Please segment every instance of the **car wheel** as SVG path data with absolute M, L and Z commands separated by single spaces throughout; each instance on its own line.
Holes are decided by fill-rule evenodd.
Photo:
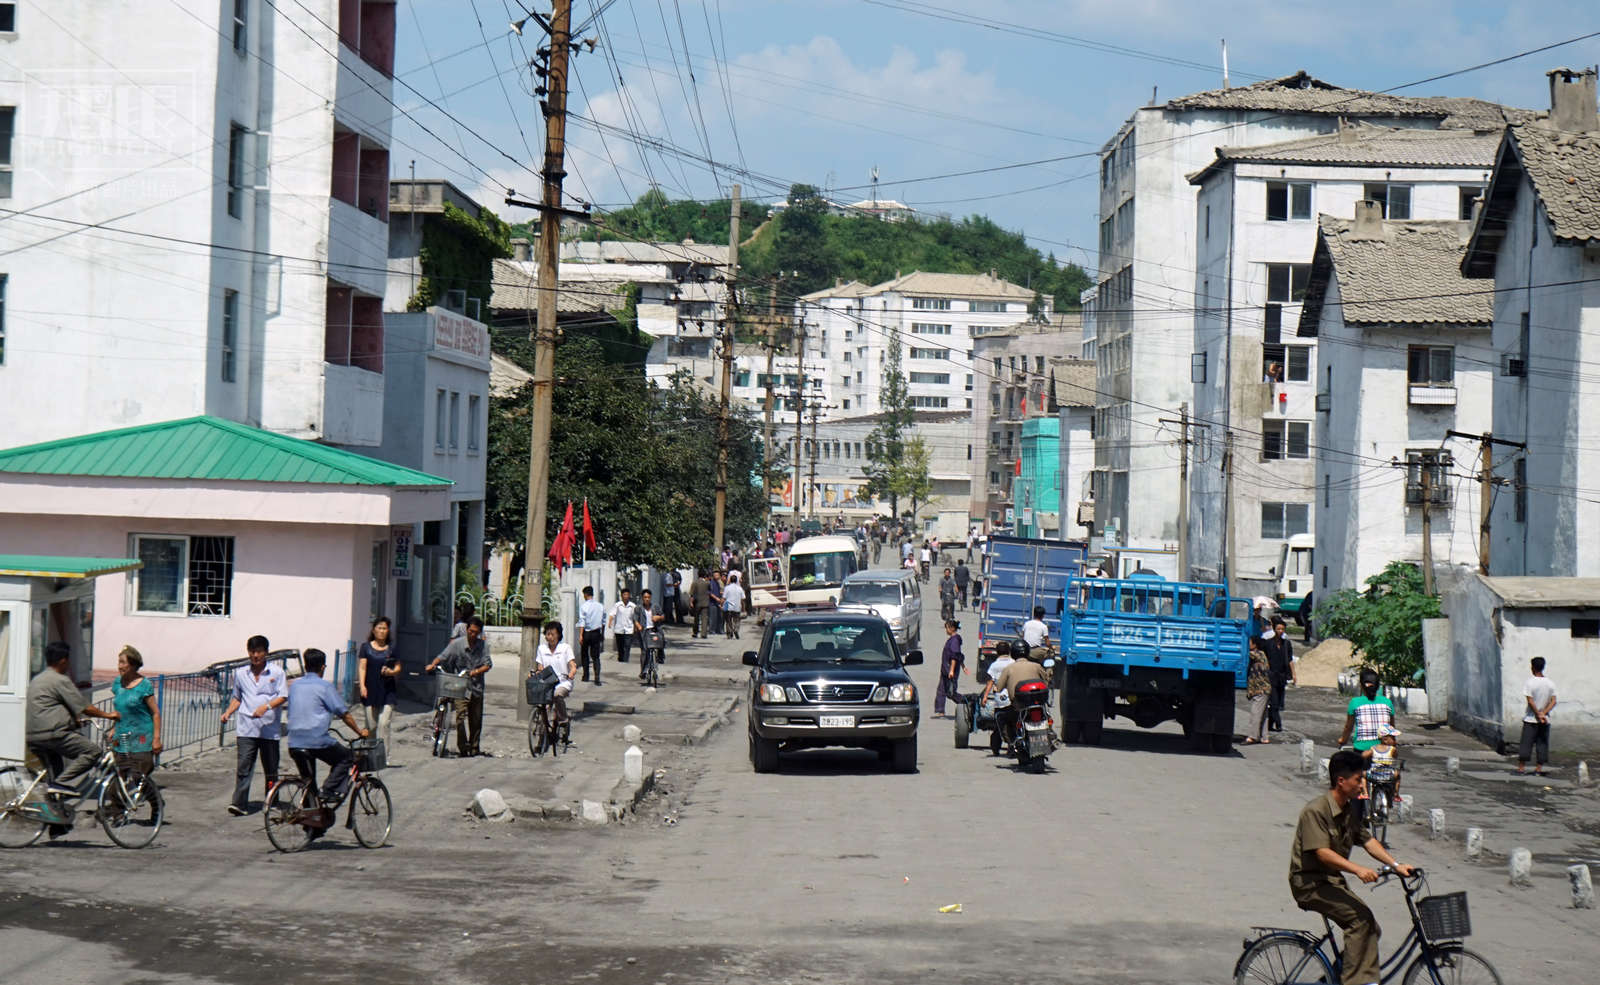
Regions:
M 904 773 L 914 773 L 917 769 L 917 738 L 913 737 L 894 741 L 892 752 L 892 765 L 895 772 Z
M 750 754 L 753 771 L 759 773 L 769 773 L 774 772 L 778 769 L 779 747 L 778 739 L 768 739 L 752 734 Z
M 962 701 L 956 705 L 955 712 L 954 735 L 954 744 L 956 749 L 968 749 L 969 741 L 971 727 L 970 716 L 970 708 L 966 702 Z

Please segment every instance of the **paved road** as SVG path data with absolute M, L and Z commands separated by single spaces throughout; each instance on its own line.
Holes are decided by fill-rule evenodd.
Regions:
M 427 982 L 985 982 L 1008 980 L 1100 983 L 1225 982 L 1250 924 L 1312 925 L 1288 903 L 1284 878 L 1291 823 L 1314 788 L 1292 772 L 1293 750 L 1279 745 L 1226 757 L 1192 756 L 1175 729 L 1108 728 L 1102 748 L 1063 747 L 1044 776 L 1021 775 L 982 749 L 954 750 L 947 721 L 926 723 L 917 775 L 887 774 L 870 753 L 810 753 L 786 759 L 778 775 L 751 773 L 739 718 L 717 738 L 664 763 L 664 796 L 652 812 L 626 825 L 592 829 L 569 823 L 476 824 L 454 817 L 456 790 L 471 786 L 471 775 L 450 782 L 447 809 L 413 804 L 389 849 L 368 853 L 342 843 L 288 858 L 268 853 L 255 822 L 233 828 L 210 815 L 186 814 L 156 852 L 124 853 L 98 839 L 0 856 L 0 982 L 61 983 L 358 981 Z M 1546 876 L 1530 891 L 1507 888 L 1500 866 L 1468 864 L 1455 844 L 1431 845 L 1409 829 L 1394 836 L 1398 854 L 1435 870 L 1435 891 L 1471 890 L 1477 943 L 1510 981 L 1589 981 L 1600 953 L 1596 913 L 1562 908 L 1564 889 Z M 175 773 L 173 797 L 203 798 L 217 776 Z M 1387 927 L 1403 927 L 1397 890 L 1373 896 Z M 931 657 L 938 634 L 936 601 L 924 626 Z M 914 673 L 927 694 L 937 670 L 931 662 Z M 964 912 L 941 915 L 939 907 L 960 902 Z

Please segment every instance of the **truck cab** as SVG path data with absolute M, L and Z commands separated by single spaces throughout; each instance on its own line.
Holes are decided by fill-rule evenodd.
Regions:
M 1299 626 L 1304 627 L 1311 613 L 1314 582 L 1314 534 L 1298 534 L 1290 537 L 1281 547 L 1279 563 L 1274 570 L 1277 581 L 1275 596 L 1281 613 L 1294 619 Z

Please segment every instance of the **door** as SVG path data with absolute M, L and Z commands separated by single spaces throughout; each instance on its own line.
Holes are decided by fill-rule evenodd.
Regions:
M 402 685 L 411 675 L 420 674 L 424 666 L 446 646 L 454 622 L 452 548 L 441 545 L 414 545 L 412 576 L 399 583 L 397 591 L 397 646 L 403 674 Z
M 24 744 L 26 724 L 25 698 L 29 675 L 28 630 L 30 606 L 25 602 L 0 602 L 0 760 L 22 760 L 25 753 Z

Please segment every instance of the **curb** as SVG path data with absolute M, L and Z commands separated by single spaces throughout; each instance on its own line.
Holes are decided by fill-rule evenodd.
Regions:
M 737 705 L 739 699 L 733 695 L 723 699 L 716 708 L 707 711 L 708 720 L 697 728 L 683 740 L 685 745 L 697 745 L 705 742 L 716 729 L 730 721 L 728 717 Z

